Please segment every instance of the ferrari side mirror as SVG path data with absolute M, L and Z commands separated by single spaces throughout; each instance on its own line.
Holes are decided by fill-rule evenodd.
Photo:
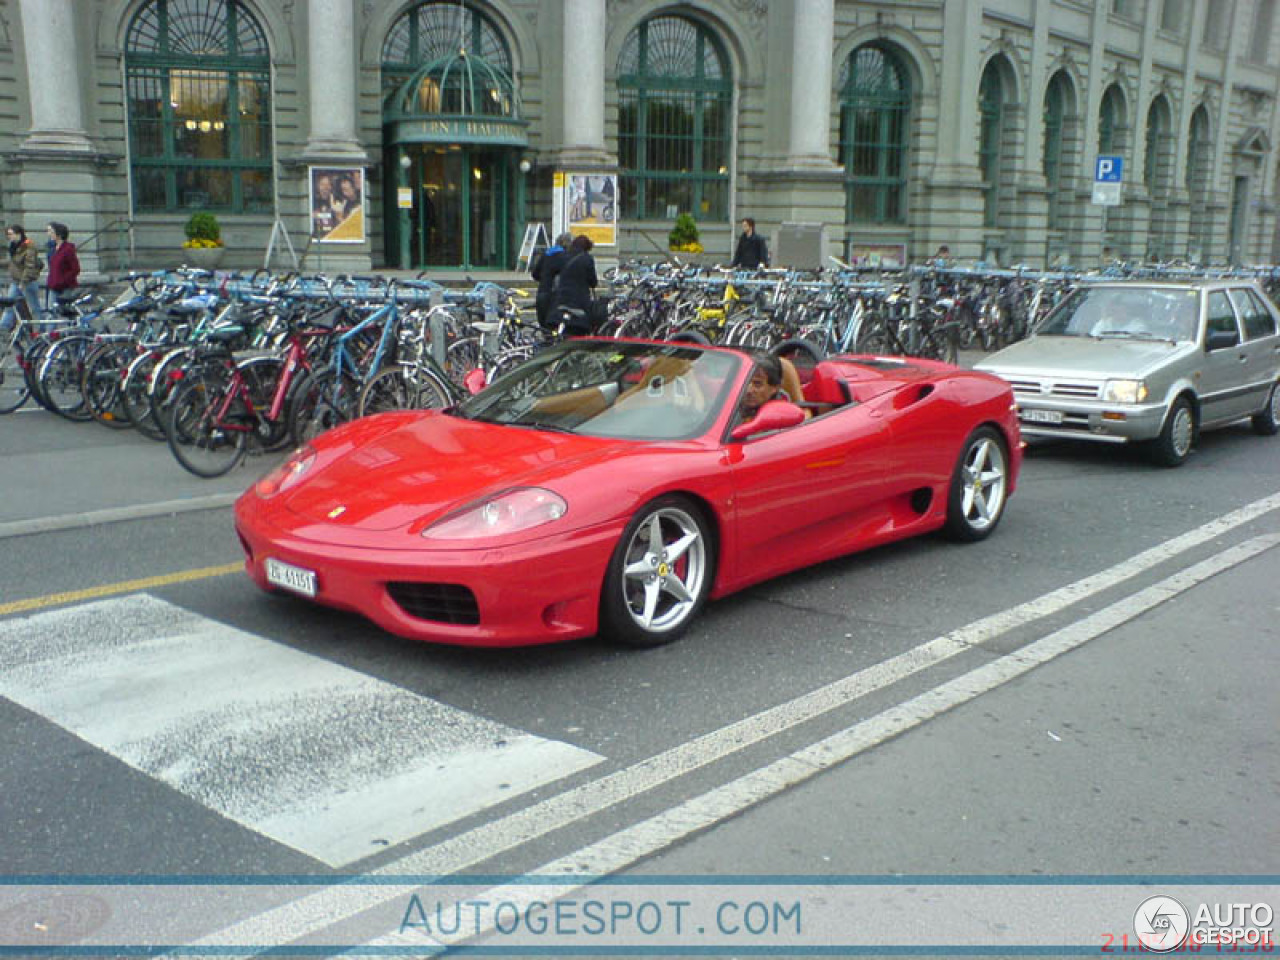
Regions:
M 785 429 L 798 425 L 806 419 L 805 411 L 795 404 L 782 400 L 772 400 L 762 405 L 754 418 L 734 428 L 730 437 L 736 441 L 744 440 L 756 434 Z

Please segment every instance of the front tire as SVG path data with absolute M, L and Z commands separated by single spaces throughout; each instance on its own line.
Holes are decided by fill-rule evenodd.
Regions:
M 612 557 L 604 585 L 601 606 L 602 633 L 627 646 L 650 647 L 671 643 L 681 637 L 705 603 L 714 577 L 714 547 L 709 526 L 701 510 L 681 497 L 662 497 L 641 508 L 627 526 Z
M 995 530 L 1002 516 L 1007 499 L 1009 478 L 1008 455 L 1004 439 L 994 427 L 984 426 L 974 431 L 966 441 L 953 475 L 948 498 L 945 532 L 951 539 L 963 542 L 975 542 L 986 538 Z
M 1195 436 L 1196 427 L 1195 416 L 1190 403 L 1185 397 L 1178 397 L 1171 406 L 1159 436 L 1151 443 L 1150 452 L 1153 459 L 1159 465 L 1171 468 L 1181 466 L 1190 454 Z
M 1263 436 L 1273 436 L 1280 432 L 1280 383 L 1274 384 L 1269 394 L 1267 403 L 1263 410 L 1254 416 L 1251 421 L 1254 432 Z

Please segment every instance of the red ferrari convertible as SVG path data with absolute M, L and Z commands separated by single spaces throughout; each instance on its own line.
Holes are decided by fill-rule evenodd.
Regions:
M 320 603 L 361 613 L 396 635 L 448 643 L 497 646 L 550 642 L 600 633 L 632 645 L 662 645 L 679 637 L 706 602 L 767 578 L 868 547 L 940 529 L 961 540 L 981 540 L 996 528 L 1020 470 L 1021 442 L 1010 386 L 997 378 L 929 361 L 843 356 L 822 362 L 744 422 L 741 406 L 755 363 L 745 352 L 699 345 L 582 339 L 549 349 L 451 409 L 389 413 L 358 420 L 322 435 L 244 493 L 234 515 L 251 577 L 264 589 L 296 593 Z

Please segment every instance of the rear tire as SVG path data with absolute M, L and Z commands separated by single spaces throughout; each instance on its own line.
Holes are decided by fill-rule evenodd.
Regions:
M 1273 436 L 1280 432 L 1280 383 L 1272 385 L 1266 405 L 1262 411 L 1252 417 L 1251 422 L 1254 432 L 1263 436 Z
M 1004 439 L 994 427 L 984 426 L 974 431 L 966 441 L 955 468 L 948 496 L 945 532 L 951 539 L 962 542 L 975 542 L 986 538 L 995 530 L 1003 514 L 1008 492 L 1008 454 Z

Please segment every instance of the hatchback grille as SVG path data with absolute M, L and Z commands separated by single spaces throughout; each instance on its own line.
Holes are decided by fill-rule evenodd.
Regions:
M 481 621 L 476 598 L 470 589 L 462 585 L 412 582 L 391 582 L 387 584 L 388 594 L 409 615 L 419 619 L 458 625 L 477 625 Z
M 1015 393 L 1036 396 L 1053 396 L 1077 399 L 1096 399 L 1099 395 L 1099 388 L 1098 384 L 1061 382 L 1048 382 L 1049 390 L 1045 392 L 1041 381 L 1028 379 L 1010 379 L 1009 383 Z

